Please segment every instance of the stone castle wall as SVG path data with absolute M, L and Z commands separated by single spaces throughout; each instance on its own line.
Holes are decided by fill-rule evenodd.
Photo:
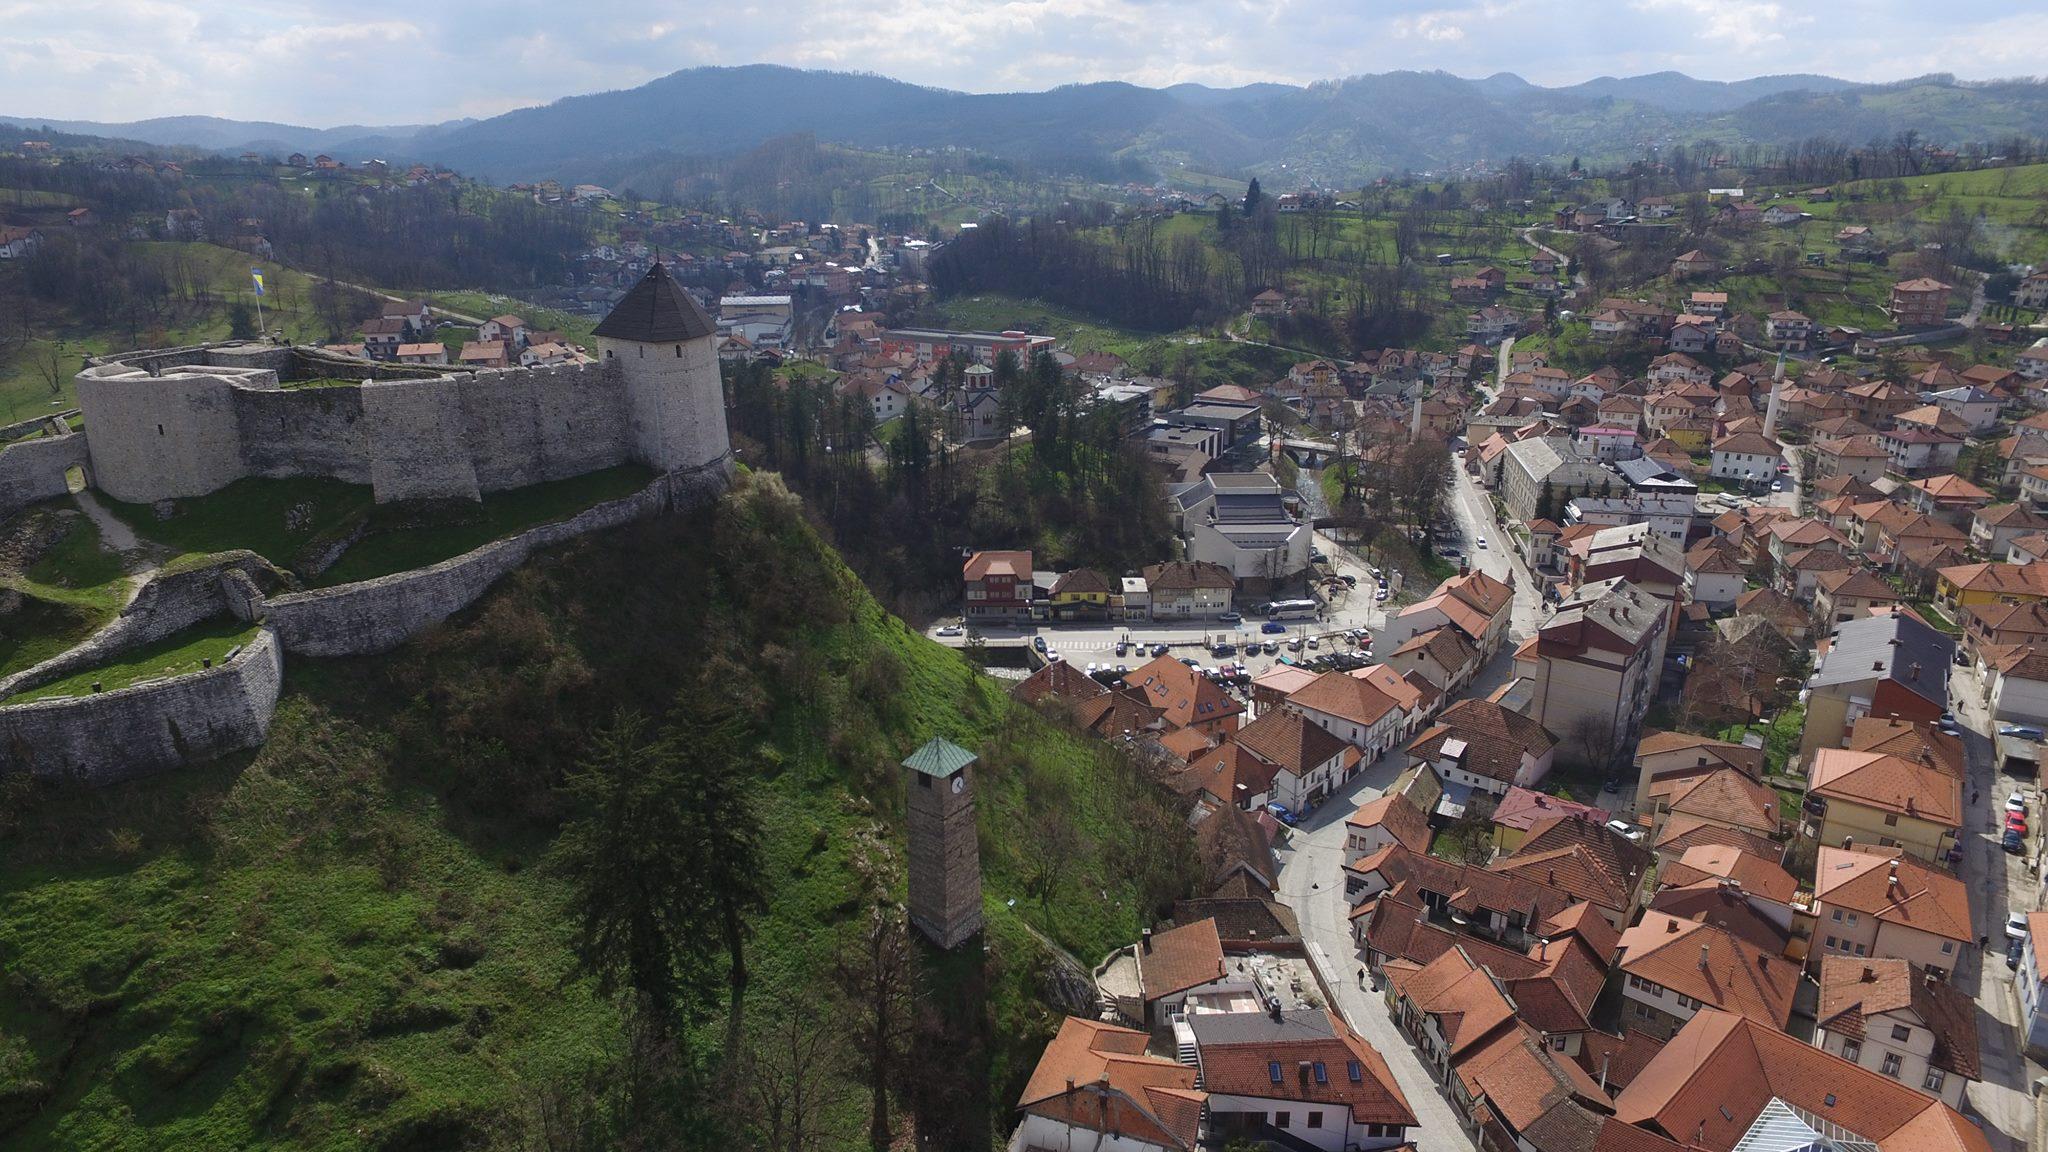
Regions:
M 42 777 L 79 779 L 92 784 L 106 784 L 180 767 L 260 745 L 266 736 L 282 683 L 282 648 L 266 629 L 232 658 L 214 669 L 91 695 L 36 701 L 0 709 L 0 764 Z
M 254 610 L 276 631 L 285 649 L 295 655 L 330 657 L 380 653 L 396 647 L 474 602 L 495 582 L 521 565 L 532 553 L 588 533 L 613 528 L 669 510 L 683 510 L 712 500 L 729 485 L 733 467 L 729 456 L 701 470 L 665 475 L 635 494 L 591 507 L 569 519 L 536 527 L 433 566 L 324 589 L 291 593 L 259 601 Z
M 223 579 L 230 571 L 261 579 L 269 577 L 269 564 L 253 553 L 237 552 L 211 557 L 206 563 L 183 570 L 160 573 L 150 579 L 115 619 L 78 645 L 43 662 L 0 679 L 0 697 L 29 690 L 102 663 L 213 618 L 230 614 L 253 619 L 246 611 L 239 611 L 228 593 L 229 586 Z
M 660 371 L 615 360 L 580 365 L 459 372 L 301 389 L 281 388 L 278 372 L 306 369 L 291 359 L 298 350 L 249 344 L 158 353 L 95 364 L 77 377 L 94 483 L 115 499 L 135 503 L 200 496 L 247 476 L 274 478 L 310 476 L 371 485 L 379 502 L 420 498 L 464 498 L 587 473 L 637 459 L 664 470 L 687 455 L 692 465 L 724 451 L 725 441 L 715 351 L 686 344 L 687 378 L 664 363 Z M 687 435 L 694 450 L 646 457 L 627 396 L 673 389 L 703 391 L 720 410 L 715 444 L 694 426 Z M 365 369 L 313 360 L 320 372 Z M 641 404 L 657 413 L 684 401 Z
M 71 467 L 88 465 L 89 461 L 87 438 L 82 432 L 11 443 L 0 449 L 0 518 L 8 517 L 36 502 L 67 495 L 67 472 Z

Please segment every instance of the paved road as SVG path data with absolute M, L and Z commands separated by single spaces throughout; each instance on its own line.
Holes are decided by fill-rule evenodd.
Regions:
M 1351 938 L 1341 870 L 1346 832 L 1344 822 L 1357 805 L 1383 794 L 1398 775 L 1398 763 L 1406 758 L 1397 748 L 1356 777 L 1298 827 L 1289 831 L 1281 851 L 1280 899 L 1296 912 L 1305 942 L 1328 958 L 1328 975 L 1339 997 L 1337 1006 L 1348 1023 L 1385 1057 L 1421 1126 L 1411 1131 L 1420 1152 L 1472 1152 L 1473 1146 L 1460 1126 L 1458 1115 L 1413 1047 L 1392 1021 L 1381 994 L 1360 988 L 1357 975 L 1362 964 Z
M 2002 926 L 2009 912 L 2033 910 L 2037 888 L 2029 874 L 2028 855 L 2007 855 L 1999 846 L 2004 798 L 2023 782 L 1996 772 L 1991 732 L 1996 731 L 1977 678 L 1959 669 L 1951 682 L 1956 713 L 1966 730 L 1971 796 L 1962 837 L 1966 856 L 1961 867 L 1978 933 L 1991 936 L 1992 949 L 1980 953 L 1981 964 L 1965 964 L 1955 977 L 1956 986 L 1977 997 L 1982 1078 L 1967 1091 L 1967 1109 L 1983 1119 L 1986 1134 L 2000 1151 L 2030 1147 L 2036 1128 L 2036 1107 L 2029 1086 L 2047 1071 L 2024 1056 L 2014 1027 L 2018 1014 L 2013 975 L 2003 962 L 2004 937 Z M 2040 852 L 2043 810 L 2039 793 L 2029 788 L 2033 854 Z

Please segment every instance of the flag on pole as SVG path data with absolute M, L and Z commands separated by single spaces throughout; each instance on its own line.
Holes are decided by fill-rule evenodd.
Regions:
M 263 274 L 260 268 L 252 268 L 251 273 L 255 295 L 259 297 L 265 295 L 265 288 Z

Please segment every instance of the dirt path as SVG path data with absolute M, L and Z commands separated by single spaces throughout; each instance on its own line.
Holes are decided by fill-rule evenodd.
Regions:
M 74 491 L 73 496 L 81 510 L 91 519 L 98 531 L 103 544 L 119 553 L 129 562 L 137 566 L 127 576 L 126 602 L 132 602 L 143 586 L 159 569 L 157 548 L 142 541 L 129 526 L 101 503 L 88 487 Z

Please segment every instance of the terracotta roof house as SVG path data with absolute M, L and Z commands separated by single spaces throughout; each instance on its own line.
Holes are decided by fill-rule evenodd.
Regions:
M 1964 883 L 1949 872 L 1922 863 L 1896 849 L 1878 849 L 1864 844 L 1846 849 L 1823 845 L 1819 848 L 1815 882 L 1816 924 L 1812 957 L 1814 964 L 1827 955 L 1906 958 L 1948 980 L 1976 938 Z
M 1758 1021 L 1710 1008 L 1704 1009 L 1640 1071 L 1614 1102 L 1616 1120 L 1704 1152 L 1734 1152 L 1738 1147 L 1792 1149 L 1820 1147 L 1824 1138 L 1855 1141 L 1853 1145 L 1930 1152 L 1991 1152 L 1986 1135 L 1951 1108 L 1892 1079 L 1836 1057 Z
M 1726 767 L 1695 775 L 1667 777 L 1653 782 L 1641 802 L 1653 817 L 1653 827 L 1660 831 L 1671 815 L 1689 815 L 1728 828 L 1768 838 L 1781 831 L 1777 793 L 1740 770 Z
M 1967 771 L 1966 751 L 1962 738 L 1940 731 L 1934 724 L 1877 717 L 1863 717 L 1851 724 L 1847 745 L 1850 750 L 1884 753 L 1931 766 L 1960 779 Z
M 1046 664 L 1011 689 L 1012 695 L 1028 704 L 1037 704 L 1047 699 L 1058 699 L 1078 704 L 1109 694 L 1109 689 L 1069 662 L 1062 660 Z
M 1967 1084 L 1981 1077 L 1976 1005 L 1970 996 L 1903 959 L 1829 956 L 1822 959 L 1815 1045 L 1828 1052 L 1912 1086 L 1954 1108 L 1960 1108 Z
M 1156 1024 L 1164 1020 L 1166 1011 L 1176 1009 L 1190 992 L 1228 979 L 1220 935 L 1214 919 L 1205 919 L 1157 933 L 1148 930 L 1135 948 L 1145 1019 Z
M 1611 818 L 1608 810 L 1512 785 L 1492 812 L 1493 838 L 1497 852 L 1512 853 L 1523 843 L 1532 828 L 1554 816 L 1580 820 L 1603 825 Z
M 1197 1145 L 1207 1094 L 1196 1087 L 1198 1069 L 1147 1054 L 1148 1033 L 1068 1016 L 1040 1059 L 1017 1105 L 1023 1115 L 1011 1145 L 1020 1148 L 1066 1148 L 1084 1140 L 1092 1146 L 1110 1140 L 1131 1152 L 1193 1152 Z
M 1279 1012 L 1197 1012 L 1186 1021 L 1195 1064 L 1208 1095 L 1210 1123 L 1219 1140 L 1254 1135 L 1273 1127 L 1319 1145 L 1336 1148 L 1389 1147 L 1403 1143 L 1419 1122 L 1382 1055 L 1340 1020 L 1320 1009 Z
M 1611 1104 L 1602 1088 L 1576 1063 L 1546 1044 L 1543 1036 L 1526 1025 L 1504 1032 L 1460 1062 L 1450 1083 L 1453 1107 L 1469 1116 L 1486 1147 L 1553 1149 L 1591 1148 L 1590 1140 L 1605 1120 Z
M 1782 854 L 1782 846 L 1764 836 L 1714 823 L 1702 817 L 1675 813 L 1667 819 L 1661 832 L 1657 833 L 1652 842 L 1652 849 L 1657 855 L 1660 866 L 1667 866 L 1692 847 L 1703 844 L 1732 846 L 1766 858 L 1773 858 Z
M 1243 705 L 1208 677 L 1169 656 L 1160 656 L 1124 675 L 1123 684 L 1140 694 L 1148 704 L 1161 710 L 1169 725 L 1196 729 L 1213 738 L 1235 731 L 1245 710 Z
M 1363 804 L 1346 820 L 1347 832 L 1345 862 L 1349 864 L 1383 849 L 1391 844 L 1399 844 L 1411 852 L 1426 853 L 1433 835 L 1426 816 L 1405 794 L 1390 792 Z
M 1602 911 L 1615 929 L 1625 928 L 1640 900 L 1642 883 L 1652 861 L 1650 852 L 1602 824 L 1558 813 L 1535 824 L 1516 851 L 1491 863 L 1490 872 L 1516 876 L 1565 892 L 1575 900 L 1589 903 Z
M 1299 712 L 1312 722 L 1338 738 L 1363 750 L 1363 761 L 1374 761 L 1397 737 L 1407 719 L 1396 700 L 1375 683 L 1336 671 L 1326 672 L 1287 698 L 1286 708 Z
M 1660 887 L 1683 887 L 1704 882 L 1731 881 L 1745 892 L 1789 907 L 1798 889 L 1798 881 L 1772 858 L 1762 857 L 1732 846 L 1720 845 L 1697 845 L 1687 849 L 1675 862 L 1660 871 L 1657 878 Z
M 1631 1026 L 1668 1039 L 1704 1008 L 1733 1012 L 1779 1030 L 1789 1022 L 1800 971 L 1798 965 L 1771 955 L 1710 924 L 1683 920 L 1665 913 L 1649 911 L 1621 937 L 1618 967 L 1625 979 L 1623 1008 Z
M 1360 750 L 1293 709 L 1276 709 L 1265 713 L 1228 736 L 1228 742 L 1275 769 L 1269 802 L 1278 802 L 1294 812 L 1303 812 L 1314 806 L 1356 772 L 1361 762 Z
M 1820 821 L 1820 843 L 1827 845 L 1850 843 L 1900 847 L 1910 854 L 1926 861 L 1944 861 L 1955 846 L 1963 815 L 1963 781 L 1934 765 L 1881 752 L 1822 747 L 1814 753 L 1808 775 L 1808 797 L 1825 801 L 1825 812 Z
M 1462 944 L 1446 951 L 1418 969 L 1388 970 L 1396 1022 L 1416 1041 L 1425 1060 L 1437 1069 L 1440 1078 L 1448 1078 L 1454 1065 L 1504 1032 L 1516 1029 L 1515 1007 L 1485 968 L 1473 961 Z
M 1406 747 L 1411 763 L 1428 764 L 1445 785 L 1504 797 L 1511 786 L 1532 787 L 1548 775 L 1557 740 L 1538 723 L 1496 702 L 1465 698 L 1444 711 L 1430 727 L 1422 732 Z
M 1279 770 L 1226 736 L 1223 743 L 1190 759 L 1185 770 L 1170 773 L 1167 784 L 1183 796 L 1207 795 L 1216 801 L 1237 810 L 1252 812 L 1262 811 L 1269 800 Z

